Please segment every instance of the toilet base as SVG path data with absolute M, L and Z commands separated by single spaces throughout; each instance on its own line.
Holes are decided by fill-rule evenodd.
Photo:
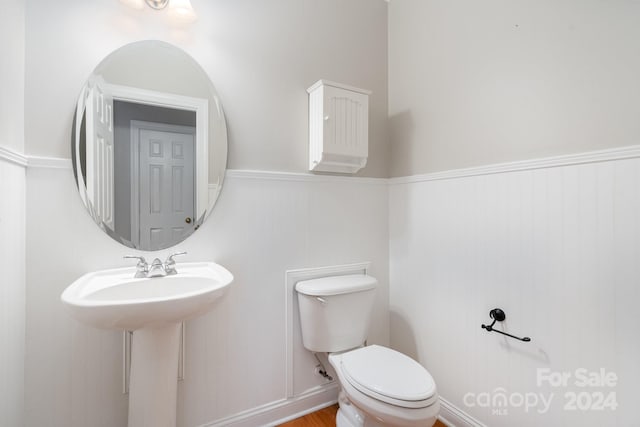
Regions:
M 336 427 L 360 427 L 360 425 L 356 424 L 355 424 L 350 420 L 348 416 L 346 416 L 343 410 L 339 409 L 336 416 Z
M 361 411 L 348 401 L 343 392 L 341 391 L 339 395 L 339 409 L 336 416 L 336 427 L 364 427 L 364 416 Z
M 339 409 L 336 416 L 336 427 L 385 427 L 385 424 L 379 422 L 373 418 L 367 416 L 347 399 L 343 392 L 341 390 L 339 398 Z
M 344 377 L 341 367 L 341 358 L 343 353 L 331 353 L 329 357 L 329 361 L 336 371 L 341 388 L 339 396 L 339 404 L 340 408 L 336 417 L 336 427 L 432 427 L 436 422 L 440 407 L 437 395 L 432 398 L 433 403 L 423 408 L 402 408 L 379 401 L 363 394 L 350 384 Z

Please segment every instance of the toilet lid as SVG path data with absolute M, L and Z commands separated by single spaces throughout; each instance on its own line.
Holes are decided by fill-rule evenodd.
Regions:
M 363 393 L 369 396 L 383 401 L 401 406 L 412 407 L 420 407 L 429 405 L 417 405 L 420 401 L 425 401 L 434 396 L 436 389 L 434 380 L 426 369 L 408 356 L 388 348 L 376 345 L 372 345 L 342 354 L 342 370 L 350 384 Z

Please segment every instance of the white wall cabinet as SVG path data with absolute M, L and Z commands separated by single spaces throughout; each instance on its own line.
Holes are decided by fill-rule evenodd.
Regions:
M 307 90 L 309 97 L 309 170 L 320 172 L 347 173 L 355 173 L 366 165 L 368 154 L 368 106 L 370 91 L 323 80 L 319 80 Z

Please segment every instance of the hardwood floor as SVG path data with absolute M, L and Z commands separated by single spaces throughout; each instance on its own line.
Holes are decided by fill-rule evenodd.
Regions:
M 280 425 L 279 427 L 335 427 L 335 419 L 338 408 L 337 404 L 331 406 L 309 414 L 305 416 Z M 447 427 L 439 421 L 437 421 L 434 427 Z
M 324 427 L 326 426 L 335 427 L 335 421 L 338 405 L 336 404 L 288 422 L 280 425 L 280 427 Z

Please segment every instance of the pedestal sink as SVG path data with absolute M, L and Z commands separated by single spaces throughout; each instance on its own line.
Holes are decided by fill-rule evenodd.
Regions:
M 180 323 L 208 311 L 216 300 L 222 295 L 233 280 L 232 273 L 216 263 L 200 262 L 196 263 L 182 263 L 177 266 L 179 274 L 157 278 L 133 278 L 136 268 L 122 268 L 92 272 L 84 275 L 67 287 L 61 296 L 61 300 L 74 318 L 84 323 L 98 328 L 134 331 L 129 392 L 129 427 L 174 427 L 176 423 L 176 402 Z

